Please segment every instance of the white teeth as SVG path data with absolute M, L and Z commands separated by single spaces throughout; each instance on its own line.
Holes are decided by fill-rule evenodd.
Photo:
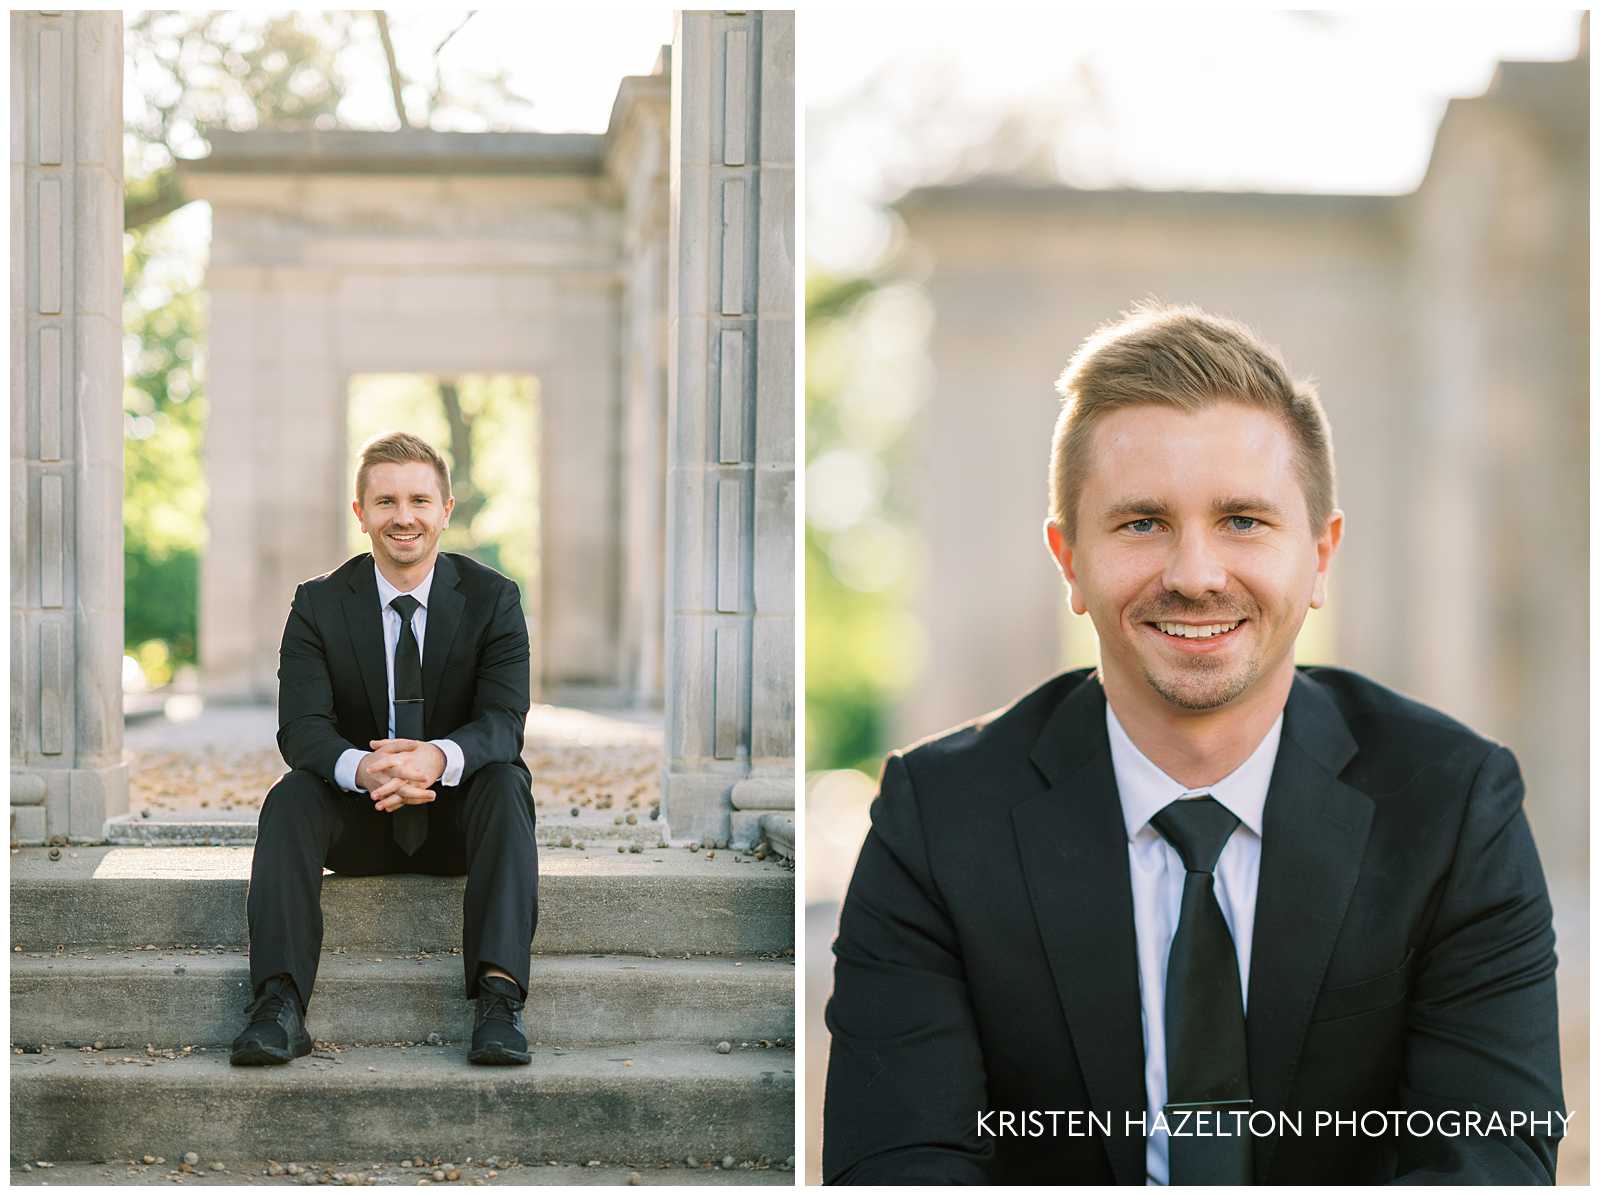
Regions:
M 1239 625 L 1240 620 L 1231 623 L 1197 626 L 1174 623 L 1157 623 L 1158 628 L 1166 634 L 1183 638 L 1207 638 L 1230 631 Z

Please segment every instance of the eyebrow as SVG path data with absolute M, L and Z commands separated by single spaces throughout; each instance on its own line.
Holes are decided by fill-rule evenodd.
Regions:
M 1253 495 L 1236 495 L 1215 499 L 1211 505 L 1212 514 L 1223 516 L 1258 513 L 1282 519 L 1283 513 L 1279 506 L 1262 497 Z M 1118 501 L 1105 509 L 1104 518 L 1149 518 L 1166 517 L 1171 514 L 1171 507 L 1162 500 L 1146 497 L 1135 497 Z

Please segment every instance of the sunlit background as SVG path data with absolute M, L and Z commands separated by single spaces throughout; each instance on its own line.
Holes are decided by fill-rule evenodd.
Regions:
M 1093 629 L 1070 613 L 1041 539 L 1054 377 L 1093 327 L 1146 293 L 1242 318 L 1283 349 L 1296 376 L 1316 376 L 1333 425 L 1348 526 L 1328 608 L 1308 621 L 1298 659 L 1350 666 L 1446 710 L 1516 749 L 1529 785 L 1528 807 L 1556 901 L 1567 1103 L 1581 1112 L 1561 1153 L 1561 1182 L 1587 1181 L 1587 965 L 1587 35 L 1579 14 L 1543 11 L 1374 13 L 1009 11 L 960 12 L 812 14 L 801 24 L 807 99 L 807 668 L 807 1180 L 817 1182 L 832 938 L 885 751 L 1007 702 L 1062 668 L 1095 661 Z

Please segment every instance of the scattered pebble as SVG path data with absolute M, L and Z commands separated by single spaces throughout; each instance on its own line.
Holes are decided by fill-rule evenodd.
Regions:
M 183 1161 L 192 1166 L 197 1165 L 200 1160 L 198 1154 L 192 1150 L 183 1154 Z
M 630 813 L 625 816 L 625 821 L 628 826 L 637 825 L 638 820 L 636 814 Z
M 721 1168 L 726 1171 L 734 1169 L 736 1161 L 732 1155 L 725 1155 L 721 1161 Z
M 639 1186 L 642 1182 L 642 1176 L 637 1172 L 631 1172 L 626 1181 L 629 1186 Z
M 51 847 L 48 851 L 48 856 L 51 861 L 58 861 L 61 857 L 61 850 L 57 847 Z
M 431 1178 L 436 1182 L 445 1182 L 446 1178 L 446 1173 L 442 1170 L 434 1170 L 431 1174 Z
M 717 1053 L 725 1055 L 731 1053 L 732 1047 L 731 1042 L 724 1040 L 717 1043 Z

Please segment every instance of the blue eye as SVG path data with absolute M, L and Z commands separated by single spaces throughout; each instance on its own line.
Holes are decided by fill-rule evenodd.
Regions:
M 1235 515 L 1229 517 L 1229 523 L 1232 530 L 1240 532 L 1248 532 L 1254 530 L 1259 524 L 1259 520 L 1253 517 Z
M 1132 521 L 1124 525 L 1125 529 L 1140 535 L 1147 534 L 1154 530 L 1155 520 L 1147 517 Z

